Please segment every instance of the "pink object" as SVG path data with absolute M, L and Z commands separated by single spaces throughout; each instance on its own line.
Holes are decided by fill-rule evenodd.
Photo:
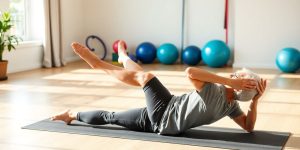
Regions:
M 118 54 L 118 44 L 120 40 L 118 40 L 113 43 L 113 48 L 114 52 Z M 125 49 L 127 49 L 127 46 L 125 42 Z

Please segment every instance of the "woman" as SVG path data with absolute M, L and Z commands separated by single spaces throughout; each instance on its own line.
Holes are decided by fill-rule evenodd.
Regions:
M 235 73 L 229 78 L 219 76 L 198 68 L 190 67 L 185 70 L 187 77 L 195 88 L 192 92 L 178 96 L 172 95 L 160 82 L 154 75 L 148 72 L 144 72 L 142 67 L 131 60 L 127 55 L 124 45 L 124 41 L 120 41 L 118 47 L 119 63 L 123 64 L 124 68 L 112 65 L 99 59 L 85 47 L 76 42 L 72 44 L 74 51 L 94 69 L 101 69 L 110 75 L 127 84 L 134 86 L 139 86 L 143 88 L 145 94 L 147 107 L 143 108 L 134 109 L 122 112 L 111 112 L 100 110 L 81 112 L 73 112 L 69 110 L 51 117 L 52 120 L 60 120 L 68 124 L 75 120 L 95 125 L 114 124 L 122 126 L 131 130 L 147 132 L 152 132 L 171 135 L 178 134 L 194 127 L 212 123 L 226 116 L 230 117 L 240 126 L 245 130 L 249 132 L 253 130 L 255 124 L 257 112 L 257 104 L 266 87 L 266 80 L 261 79 L 255 74 L 247 70 L 242 70 Z M 248 111 L 247 116 L 241 109 L 237 100 L 245 101 L 252 100 Z

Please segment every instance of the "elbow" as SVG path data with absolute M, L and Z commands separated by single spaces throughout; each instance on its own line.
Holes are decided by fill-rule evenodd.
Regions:
M 250 133 L 253 132 L 253 128 L 251 129 L 245 129 L 246 131 Z
M 254 131 L 254 126 L 250 126 L 252 127 L 246 127 L 245 130 L 250 133 Z
M 192 72 L 193 68 L 194 67 L 188 67 L 185 69 L 185 73 L 188 75 Z
M 195 71 L 196 68 L 194 67 L 187 67 L 185 70 L 186 75 L 190 78 L 193 78 Z

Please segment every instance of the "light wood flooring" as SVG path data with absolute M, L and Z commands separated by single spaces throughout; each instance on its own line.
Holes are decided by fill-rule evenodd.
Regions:
M 81 111 L 97 109 L 102 109 L 116 111 L 145 106 L 143 91 L 139 88 L 128 86 L 123 84 L 99 70 L 91 70 L 85 63 L 81 62 L 70 63 L 66 67 L 50 69 L 39 69 L 31 71 L 9 74 L 9 80 L 0 82 L 0 149 L 7 150 L 34 150 L 74 150 L 78 149 L 87 150 L 112 149 L 117 150 L 124 150 L 141 149 L 145 150 L 160 149 L 184 150 L 209 149 L 215 149 L 205 147 L 201 148 L 193 146 L 123 139 L 70 134 L 39 131 L 34 131 L 21 129 L 22 126 L 44 119 L 56 113 L 69 108 L 76 111 Z M 279 131 L 290 132 L 293 134 L 286 145 L 285 149 L 300 149 L 300 74 L 283 74 L 276 70 L 252 69 L 263 77 L 268 79 L 268 85 L 267 90 L 258 107 L 258 117 L 255 129 L 260 130 Z M 156 74 L 159 78 L 173 94 L 181 94 L 192 90 L 192 87 L 187 80 L 183 71 L 186 66 L 180 65 L 174 65 L 168 66 L 157 64 L 143 65 L 145 69 Z M 211 125 L 220 127 L 239 128 L 235 123 L 227 117 Z M 207 69 L 220 75 L 228 76 L 233 70 L 232 68 L 213 69 L 201 66 L 202 68 Z M 246 111 L 248 107 L 249 103 L 241 103 L 242 108 Z

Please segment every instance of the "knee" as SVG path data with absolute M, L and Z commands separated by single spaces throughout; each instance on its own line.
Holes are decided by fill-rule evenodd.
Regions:
M 151 73 L 147 72 L 141 72 L 139 76 L 138 75 L 138 80 L 141 86 L 147 85 L 146 84 L 147 82 L 151 80 L 151 79 L 155 77 L 156 76 Z
M 143 78 L 143 80 L 144 84 L 145 84 L 153 78 L 155 77 L 152 73 L 146 72 L 148 73 L 144 73 Z

